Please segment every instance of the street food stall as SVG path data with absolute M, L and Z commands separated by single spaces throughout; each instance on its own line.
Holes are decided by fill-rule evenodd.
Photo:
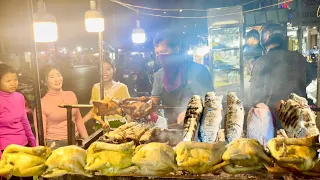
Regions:
M 102 98 L 91 105 L 71 104 L 63 104 L 59 107 L 67 109 L 68 145 L 51 151 L 52 145 L 44 144 L 43 130 L 41 118 L 37 118 L 38 123 L 40 147 L 26 147 L 15 145 L 10 145 L 4 150 L 0 164 L 0 175 L 24 177 L 35 176 L 48 179 L 60 177 L 75 179 L 117 179 L 121 180 L 134 179 L 140 180 L 149 179 L 263 179 L 318 179 L 320 172 L 319 131 L 316 125 L 316 116 L 314 111 L 320 111 L 319 108 L 309 108 L 306 99 L 291 93 L 285 101 L 280 99 L 276 107 L 277 119 L 284 128 L 277 131 L 275 124 L 276 119 L 272 116 L 270 108 L 261 102 L 253 107 L 244 107 L 242 102 L 243 92 L 230 90 L 225 94 L 210 92 L 190 97 L 190 101 L 186 107 L 171 107 L 155 105 L 151 97 L 128 98 L 123 100 L 112 98 Z M 75 126 L 72 120 L 72 108 L 93 108 L 95 114 L 102 117 L 116 114 L 130 117 L 127 123 L 115 129 L 108 128 L 98 130 L 87 139 L 75 141 Z M 165 129 L 157 127 L 154 122 L 148 121 L 148 117 L 154 110 L 168 108 L 186 108 L 186 113 L 183 124 L 181 129 Z M 37 60 L 34 58 L 35 75 L 36 103 L 40 107 L 37 111 L 38 117 L 41 117 L 41 109 Z M 240 85 L 243 74 L 241 58 L 242 36 L 240 32 L 238 47 L 224 47 L 227 52 L 237 50 L 240 57 L 240 64 L 237 70 L 240 74 Z M 233 27 L 226 30 L 239 33 L 241 27 Z M 102 84 L 103 68 L 100 72 Z M 222 52 L 217 49 L 212 52 Z M 246 120 L 245 113 L 249 113 Z M 234 12 L 234 8 L 229 10 Z M 99 89 L 103 92 L 103 88 Z

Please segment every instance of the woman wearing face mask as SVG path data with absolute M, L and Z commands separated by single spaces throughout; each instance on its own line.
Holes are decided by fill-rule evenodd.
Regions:
M 22 94 L 16 92 L 18 85 L 18 80 L 16 72 L 13 68 L 5 64 L 0 64 L 0 159 L 3 151 L 8 145 L 13 144 L 32 147 L 36 146 L 36 142 L 29 123 L 26 112 L 25 105 L 25 100 Z
M 104 76 L 103 74 L 104 84 L 104 97 L 110 97 L 122 100 L 122 99 L 129 98 L 130 96 L 127 86 L 124 84 L 113 80 L 113 76 L 116 70 L 116 69 L 111 59 L 105 59 L 104 63 L 103 64 L 103 70 Z M 91 109 L 88 113 L 83 119 L 84 123 L 93 118 L 98 121 L 99 121 L 101 125 L 96 125 L 98 126 L 95 128 L 100 128 L 101 126 L 105 127 L 109 127 L 109 123 L 108 122 L 115 120 L 120 120 L 121 122 L 125 122 L 125 118 L 119 115 L 115 115 L 104 117 L 105 118 L 105 122 L 103 122 L 100 116 L 95 115 L 93 109 Z M 100 100 L 100 83 L 98 83 L 93 86 L 92 90 L 92 94 L 90 102 L 91 105 L 93 100 Z M 122 124 L 114 124 L 116 125 L 111 125 L 111 127 L 117 127 Z
M 66 109 L 57 107 L 62 104 L 78 104 L 77 98 L 74 92 L 68 91 L 63 91 L 62 88 L 63 82 L 63 78 L 60 72 L 54 67 L 50 65 L 46 65 L 40 70 L 41 81 L 47 88 L 47 92 L 41 100 L 44 137 L 47 146 L 50 146 L 54 141 L 56 145 L 54 148 L 58 148 L 63 146 L 67 146 L 67 113 Z M 76 134 L 80 134 L 81 138 L 88 139 L 88 135 L 80 113 L 80 109 L 72 109 L 72 118 L 75 123 L 76 127 Z M 36 132 L 37 133 L 36 117 L 34 112 L 34 119 L 35 124 Z

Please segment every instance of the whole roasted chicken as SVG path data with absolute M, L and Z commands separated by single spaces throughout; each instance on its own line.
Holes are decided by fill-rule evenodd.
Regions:
M 85 150 L 77 146 L 73 145 L 71 146 L 67 146 L 59 148 L 53 151 L 49 158 L 47 159 L 45 164 L 49 167 L 48 168 L 44 174 L 42 176 L 46 178 L 50 178 L 55 177 L 62 176 L 66 174 L 79 174 L 84 176 L 91 177 L 92 175 L 91 173 L 87 172 L 84 168 L 86 164 L 86 162 L 87 154 Z
M 222 163 L 222 155 L 226 149 L 225 145 L 227 144 L 224 142 L 218 142 L 213 144 L 197 142 L 180 142 L 174 149 L 176 154 L 176 158 L 177 164 L 180 169 L 185 170 L 193 174 L 199 174 L 210 173 L 222 168 L 225 163 Z
M 259 169 L 263 168 L 263 164 L 267 164 L 271 165 L 273 161 L 270 157 L 267 156 L 264 150 L 264 148 L 258 141 L 254 139 L 245 138 L 241 138 L 239 139 L 233 140 L 232 142 L 227 145 L 227 149 L 224 153 L 222 157 L 226 164 L 223 168 L 224 171 L 230 174 L 235 174 L 242 173 L 259 170 Z
M 271 139 L 268 143 L 268 149 L 270 150 L 272 157 L 276 160 L 274 167 L 266 166 L 269 172 L 285 172 L 288 170 L 301 172 L 311 170 L 319 160 L 317 151 L 319 147 L 319 139 L 318 141 L 319 136 L 312 136 L 314 137 L 302 138 L 289 138 L 279 137 Z
M 12 145 L 7 146 L 3 153 L 2 158 L 0 162 L 0 175 L 9 174 L 16 176 L 21 177 L 40 176 L 46 170 L 47 166 L 45 163 L 46 159 L 48 158 L 51 153 L 51 152 L 50 148 L 44 146 L 32 147 L 26 147 L 12 144 Z
M 152 176 L 163 175 L 167 174 L 177 169 L 177 166 L 175 162 L 175 154 L 173 149 L 169 146 L 163 143 L 157 143 L 153 142 L 145 145 L 141 145 L 137 147 L 136 152 L 132 159 L 132 163 L 140 168 L 139 172 L 139 174 Z
M 132 163 L 131 159 L 134 153 L 135 147 L 134 143 L 132 142 L 121 144 L 111 144 L 100 142 L 95 142 L 88 147 L 87 163 L 85 169 L 89 171 L 98 171 L 104 175 L 111 176 L 127 174 L 131 174 L 139 168 L 136 167 L 130 167 Z

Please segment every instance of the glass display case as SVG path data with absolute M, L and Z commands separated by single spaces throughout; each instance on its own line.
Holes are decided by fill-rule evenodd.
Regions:
M 244 81 L 243 64 L 243 54 L 242 50 L 243 36 L 243 23 L 242 6 L 236 6 L 234 7 L 208 9 L 208 29 L 210 53 L 210 68 L 214 81 L 215 88 L 218 93 L 224 95 L 231 91 L 234 91 L 243 98 Z

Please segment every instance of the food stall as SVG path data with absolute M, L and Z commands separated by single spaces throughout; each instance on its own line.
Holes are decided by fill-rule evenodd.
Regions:
M 266 105 L 251 107 L 243 107 L 241 93 L 233 91 L 221 96 L 212 92 L 207 93 L 203 101 L 200 96 L 205 95 L 193 95 L 189 101 L 182 129 L 163 129 L 156 126 L 154 122 L 147 121 L 148 117 L 153 110 L 173 107 L 155 106 L 150 97 L 130 98 L 122 100 L 112 99 L 94 101 L 92 105 L 71 104 L 59 106 L 67 109 L 68 146 L 59 148 L 53 151 L 48 146 L 26 147 L 15 145 L 10 145 L 4 150 L 0 164 L 0 175 L 7 177 L 11 175 L 22 177 L 36 176 L 49 179 L 60 177 L 67 179 L 117 179 L 121 180 L 136 179 L 239 179 L 316 179 L 320 176 L 319 150 L 319 131 L 315 125 L 315 114 L 307 104 L 305 99 L 293 93 L 285 101 L 281 101 L 276 111 L 279 115 L 278 119 L 285 128 L 276 132 L 274 118 Z M 72 120 L 72 108 L 90 108 L 93 107 L 96 114 L 102 116 L 117 114 L 130 116 L 133 120 L 115 129 L 98 130 L 86 140 L 76 142 L 74 122 Z M 239 47 L 232 47 L 240 52 L 240 61 L 242 55 L 241 48 L 242 44 L 240 39 Z M 263 126 L 258 126 L 253 122 L 264 119 Z M 224 130 L 220 126 L 223 120 L 225 124 Z M 247 122 L 247 130 L 243 131 L 245 122 Z M 250 116 L 245 120 L 246 111 Z M 225 99 L 226 106 L 221 105 Z M 239 71 L 241 76 L 241 60 Z M 39 80 L 35 83 L 39 84 Z

